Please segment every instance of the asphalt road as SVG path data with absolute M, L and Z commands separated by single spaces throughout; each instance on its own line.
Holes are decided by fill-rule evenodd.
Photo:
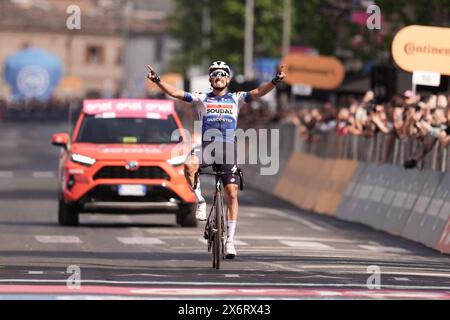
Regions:
M 50 133 L 65 130 L 65 125 L 0 124 L 0 299 L 117 299 L 304 299 L 373 299 L 450 299 L 450 258 L 419 244 L 373 230 L 364 226 L 340 221 L 302 211 L 269 195 L 250 188 L 241 192 L 239 219 L 236 235 L 237 259 L 224 261 L 221 270 L 211 269 L 210 255 L 202 238 L 204 223 L 195 228 L 183 228 L 175 226 L 175 215 L 82 215 L 80 227 L 61 227 L 57 224 L 56 177 L 58 149 L 50 145 Z M 203 180 L 202 185 L 210 203 L 211 181 Z M 79 276 L 82 284 L 78 288 L 73 280 Z

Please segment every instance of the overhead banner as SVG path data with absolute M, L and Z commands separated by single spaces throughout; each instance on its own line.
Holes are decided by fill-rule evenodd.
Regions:
M 285 80 L 288 84 L 293 85 L 297 84 L 308 85 L 314 88 L 321 89 L 335 89 L 341 84 L 344 79 L 345 72 L 343 64 L 337 59 L 333 57 L 323 56 L 315 56 L 292 53 L 285 57 L 281 63 L 285 65 L 285 71 L 286 75 Z
M 406 71 L 412 72 L 417 71 L 423 71 L 434 72 L 446 75 L 450 75 L 450 44 L 448 40 L 450 39 L 450 28 L 435 27 L 412 25 L 404 28 L 399 31 L 394 38 L 392 45 L 392 53 L 394 60 L 399 67 Z

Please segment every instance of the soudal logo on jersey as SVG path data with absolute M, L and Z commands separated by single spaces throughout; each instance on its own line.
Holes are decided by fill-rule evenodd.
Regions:
M 233 114 L 232 110 L 228 109 L 221 109 L 207 108 L 206 112 L 208 113 L 206 114 Z

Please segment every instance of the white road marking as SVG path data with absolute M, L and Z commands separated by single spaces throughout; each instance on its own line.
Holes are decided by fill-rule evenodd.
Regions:
M 358 265 L 348 265 L 344 264 L 340 265 L 329 265 L 325 264 L 321 265 L 315 264 L 311 264 L 309 265 L 301 265 L 302 268 L 307 269 L 347 269 L 344 271 L 348 271 L 349 269 L 354 270 L 357 272 L 362 270 L 363 269 L 364 273 L 366 273 L 366 268 L 362 268 L 362 267 Z
M 245 242 L 238 239 L 234 239 L 234 244 L 238 246 L 248 246 L 249 244 Z
M 294 221 L 298 222 L 316 231 L 323 232 L 327 232 L 327 230 L 326 229 L 321 227 L 316 224 L 305 219 L 288 214 L 276 209 L 267 208 L 259 207 L 248 207 L 250 208 L 245 208 L 246 211 L 259 211 L 280 217 L 281 217 Z
M 166 244 L 165 242 L 157 238 L 145 237 L 117 237 L 117 241 L 118 240 L 123 243 L 129 245 L 162 245 Z
M 410 281 L 409 278 L 404 277 L 406 278 L 396 277 L 395 276 L 394 280 L 399 281 Z
M 248 261 L 252 261 L 256 263 L 268 266 L 276 270 L 279 269 L 288 271 L 293 272 L 299 272 L 304 271 L 301 269 L 287 266 L 277 263 L 266 262 L 251 260 L 246 260 Z
M 76 236 L 53 236 L 41 235 L 39 236 L 35 236 L 35 238 L 38 242 L 45 243 L 82 243 L 82 241 Z
M 301 248 L 304 249 L 323 250 L 331 250 L 334 249 L 330 246 L 323 244 L 319 242 L 296 241 L 284 241 L 282 240 L 278 242 L 291 247 Z
M 225 274 L 225 277 L 228 278 L 238 278 L 241 277 L 237 274 Z
M 14 172 L 10 171 L 0 171 L 0 178 L 13 178 L 14 176 Z
M 406 249 L 394 247 L 382 246 L 362 245 L 358 245 L 358 247 L 371 251 L 381 252 L 398 253 L 410 253 L 410 251 L 406 250 Z
M 28 271 L 27 273 L 30 275 L 41 275 L 45 273 L 42 271 Z
M 235 245 L 240 246 L 248 246 L 250 245 L 246 242 L 236 239 L 235 238 L 234 243 Z M 198 242 L 199 240 L 202 244 L 206 245 L 207 244 L 207 240 L 203 238 L 198 238 Z
M 285 236 L 280 236 L 258 235 L 239 235 L 239 240 L 243 239 L 246 240 L 278 240 L 307 241 L 322 242 L 343 243 L 356 244 L 358 241 L 353 240 L 330 238 L 305 237 Z M 192 234 L 165 236 L 160 236 L 159 239 L 181 239 L 194 238 L 198 238 L 199 234 L 203 232 L 196 232 Z
M 423 272 L 410 272 L 406 271 L 398 272 L 387 272 L 383 271 L 382 274 L 391 275 L 410 276 L 422 276 L 435 277 L 439 277 L 450 278 L 450 273 L 437 273 L 433 272 L 429 273 Z
M 117 274 L 117 276 L 127 277 L 130 276 L 139 276 L 150 277 L 161 278 L 170 277 L 167 275 L 151 274 L 141 273 L 139 274 Z
M 53 178 L 55 177 L 55 173 L 51 171 L 35 171 L 33 172 L 32 173 L 32 177 L 35 178 L 44 178 L 48 179 L 49 178 Z

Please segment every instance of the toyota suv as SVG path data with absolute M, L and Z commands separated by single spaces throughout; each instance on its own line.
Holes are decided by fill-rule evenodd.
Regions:
M 118 213 L 122 214 L 141 213 L 175 213 L 177 223 L 182 226 L 193 227 L 197 225 L 195 215 L 196 197 L 184 176 L 183 165 L 189 148 L 184 140 L 186 136 L 183 131 L 181 123 L 175 111 L 174 102 L 170 100 L 131 99 L 83 100 L 83 107 L 71 135 L 64 133 L 57 133 L 52 136 L 52 144 L 61 147 L 58 178 L 59 194 L 58 221 L 60 225 L 71 226 L 79 225 L 79 213 Z

